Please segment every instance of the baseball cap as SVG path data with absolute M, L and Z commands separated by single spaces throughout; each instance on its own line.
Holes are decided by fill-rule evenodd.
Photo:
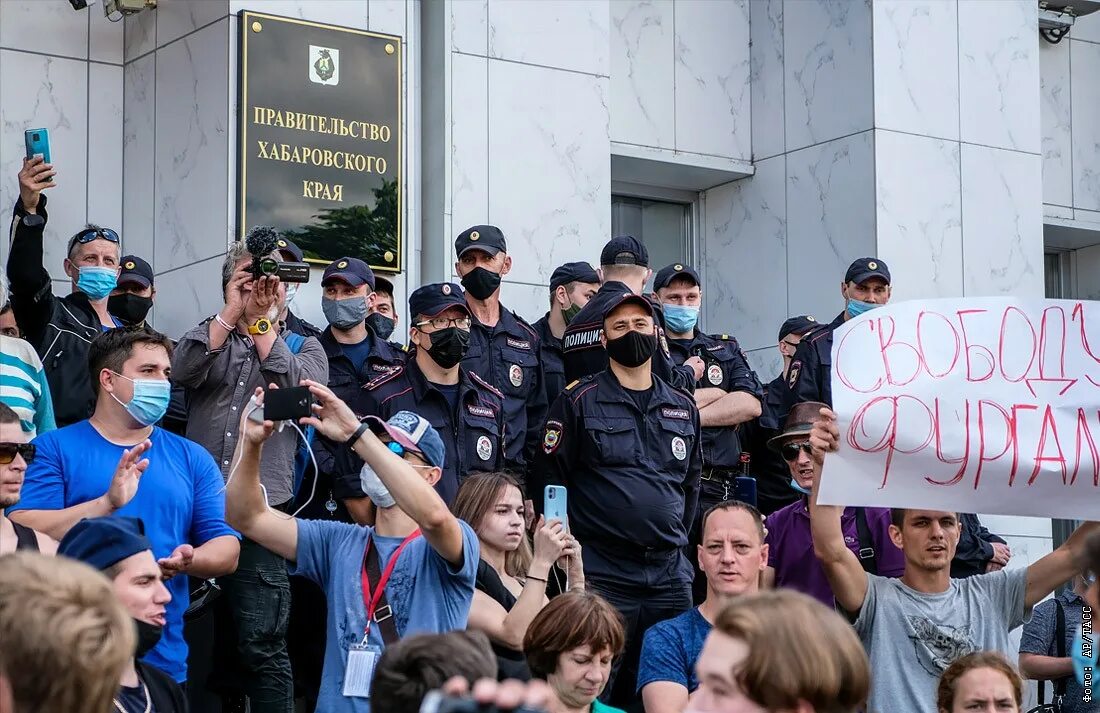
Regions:
M 73 526 L 60 541 L 57 553 L 86 563 L 98 569 L 103 570 L 135 554 L 152 549 L 152 545 L 145 535 L 143 522 L 139 519 L 114 515 L 110 516 L 82 519 Z
M 375 416 L 369 416 L 364 420 L 375 434 L 381 437 L 384 433 L 403 447 L 422 456 L 429 465 L 443 468 L 445 458 L 445 449 L 442 439 L 436 430 L 426 419 L 411 411 L 403 410 L 394 414 L 387 422 Z
M 355 288 L 367 283 L 373 292 L 375 284 L 374 274 L 364 261 L 357 258 L 347 256 L 338 259 L 329 264 L 324 271 L 321 283 L 322 287 L 333 280 L 341 280 Z
M 661 269 L 654 278 L 653 287 L 654 291 L 667 287 L 672 280 L 681 277 L 687 277 L 694 281 L 695 285 L 701 287 L 701 280 L 697 272 L 691 267 L 681 263 L 677 263 Z
M 609 303 L 602 316 L 605 321 L 611 313 L 621 306 L 627 303 L 633 303 L 642 306 L 646 311 L 650 315 L 657 319 L 653 304 L 648 298 L 630 292 L 626 292 L 613 302 Z
M 634 237 L 629 235 L 612 238 L 604 247 L 601 253 L 601 265 L 635 265 L 648 267 L 648 252 L 644 244 Z
M 845 277 L 845 282 L 852 282 L 859 284 L 873 277 L 878 277 L 884 280 L 889 285 L 891 281 L 890 272 L 885 262 L 873 257 L 863 257 L 852 262 L 847 271 Z
M 418 288 L 410 296 L 409 300 L 410 316 L 422 315 L 429 318 L 437 316 L 451 307 L 458 307 L 468 314 L 470 313 L 465 301 L 464 293 L 459 285 L 452 283 L 432 283 Z
M 791 317 L 784 321 L 779 331 L 778 341 L 782 341 L 787 336 L 791 334 L 796 334 L 801 336 L 814 327 L 819 326 L 819 324 L 813 316 L 809 315 Z
M 553 290 L 560 286 L 576 281 L 587 283 L 598 284 L 600 280 L 596 271 L 588 262 L 570 262 L 557 267 L 553 272 L 550 279 L 549 288 Z
M 380 275 L 375 275 L 374 277 L 375 281 L 374 290 L 378 292 L 383 292 L 392 296 L 394 293 L 394 286 L 392 281 Z
M 153 285 L 154 275 L 151 266 L 143 259 L 135 255 L 126 255 L 121 260 L 121 269 L 117 281 L 118 284 L 130 283 L 135 283 L 145 287 L 149 287 Z
M 277 241 L 277 251 L 281 253 L 288 253 L 293 256 L 293 260 L 299 262 L 303 261 L 304 257 L 303 251 L 293 242 L 284 238 L 279 238 Z
M 491 255 L 495 255 L 501 252 L 507 252 L 506 241 L 503 233 L 498 227 L 490 225 L 477 225 L 469 228 L 459 234 L 455 241 L 456 254 L 460 257 L 466 252 L 473 249 L 481 250 Z

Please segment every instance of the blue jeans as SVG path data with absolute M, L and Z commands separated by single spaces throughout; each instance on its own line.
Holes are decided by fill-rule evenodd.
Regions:
M 252 713 L 293 713 L 293 682 L 286 641 L 290 607 L 290 589 L 286 560 L 248 539 L 242 539 L 238 569 L 232 575 L 217 578 L 231 609 L 236 637 L 237 665 L 240 671 L 240 684 L 250 700 Z

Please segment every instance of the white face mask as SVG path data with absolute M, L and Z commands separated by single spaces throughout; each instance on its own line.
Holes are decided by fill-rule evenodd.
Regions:
M 285 305 L 289 307 L 293 302 L 298 292 L 300 285 L 296 284 L 286 286 L 286 300 Z
M 360 472 L 361 484 L 362 490 L 375 506 L 382 508 L 388 508 L 395 505 L 395 501 L 385 485 L 372 467 L 365 462 Z

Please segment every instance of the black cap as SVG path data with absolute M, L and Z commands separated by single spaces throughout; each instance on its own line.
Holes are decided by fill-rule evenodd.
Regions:
M 811 329 L 820 325 L 812 315 L 804 315 L 789 318 L 783 322 L 779 331 L 778 341 L 782 341 L 787 336 L 791 334 L 796 334 L 800 336 L 804 334 Z
M 474 249 L 481 250 L 493 256 L 501 252 L 507 252 L 506 240 L 503 233 L 498 227 L 490 225 L 477 225 L 469 228 L 459 234 L 455 241 L 456 255 L 460 257 L 469 250 Z
M 600 265 L 635 265 L 649 267 L 648 252 L 644 244 L 632 236 L 626 235 L 613 238 L 604 247 L 601 253 Z
M 392 281 L 380 275 L 375 275 L 374 277 L 375 281 L 374 290 L 378 292 L 382 292 L 392 296 L 394 295 L 394 286 Z
M 293 242 L 284 238 L 279 238 L 277 241 L 277 251 L 281 253 L 288 253 L 292 256 L 294 261 L 300 262 L 303 261 L 304 257 L 303 251 Z
M 334 279 L 342 280 L 353 287 L 358 287 L 364 284 L 368 284 L 373 292 L 375 281 L 374 274 L 365 262 L 357 258 L 345 256 L 334 261 L 327 266 L 323 274 L 321 283 L 322 287 Z
M 579 282 L 597 284 L 601 281 L 595 269 L 588 262 L 569 262 L 558 267 L 553 271 L 549 284 L 550 290 L 554 290 L 558 287 L 573 282 Z
M 605 321 L 615 309 L 627 303 L 633 303 L 641 306 L 656 320 L 657 316 L 652 302 L 646 297 L 629 292 L 624 293 L 614 301 L 608 304 L 602 316 Z
M 121 263 L 121 269 L 117 279 L 117 284 L 131 283 L 135 283 L 147 288 L 153 286 L 154 276 L 153 271 L 150 265 L 143 259 L 135 255 L 122 256 Z
M 889 269 L 883 261 L 873 257 L 866 257 L 860 258 L 852 262 L 847 271 L 845 277 L 845 282 L 852 282 L 859 284 L 873 277 L 878 277 L 884 280 L 889 285 L 891 281 Z
M 143 523 L 140 519 L 115 515 L 84 519 L 77 522 L 61 540 L 58 546 L 58 554 L 81 561 L 103 571 L 121 561 L 141 552 L 152 549 L 152 545 L 145 535 Z
M 681 263 L 677 263 L 661 269 L 654 278 L 653 289 L 655 291 L 667 287 L 672 280 L 681 277 L 687 277 L 694 281 L 695 285 L 701 287 L 701 280 L 697 272 L 691 267 Z
M 469 315 L 469 310 L 466 304 L 463 291 L 460 286 L 454 283 L 433 283 L 418 288 L 410 295 L 409 302 L 410 316 L 422 315 L 429 318 L 435 317 L 451 307 L 459 307 Z

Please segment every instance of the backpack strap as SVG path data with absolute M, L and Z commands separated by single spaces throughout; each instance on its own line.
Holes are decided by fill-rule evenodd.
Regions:
M 867 520 L 865 508 L 858 506 L 855 510 L 855 515 L 859 548 L 858 557 L 865 571 L 869 574 L 878 574 L 877 565 L 877 558 L 871 531 Z
M 295 332 L 287 331 L 283 337 L 288 347 L 293 354 L 299 354 L 307 338 Z
M 1055 644 L 1056 657 L 1061 658 L 1065 658 L 1067 654 L 1065 642 L 1066 638 L 1066 629 L 1065 612 L 1062 602 L 1055 597 L 1056 611 Z M 1068 676 L 1057 679 L 1053 682 L 1053 688 L 1054 702 L 1059 703 L 1061 698 L 1066 695 L 1069 677 Z

